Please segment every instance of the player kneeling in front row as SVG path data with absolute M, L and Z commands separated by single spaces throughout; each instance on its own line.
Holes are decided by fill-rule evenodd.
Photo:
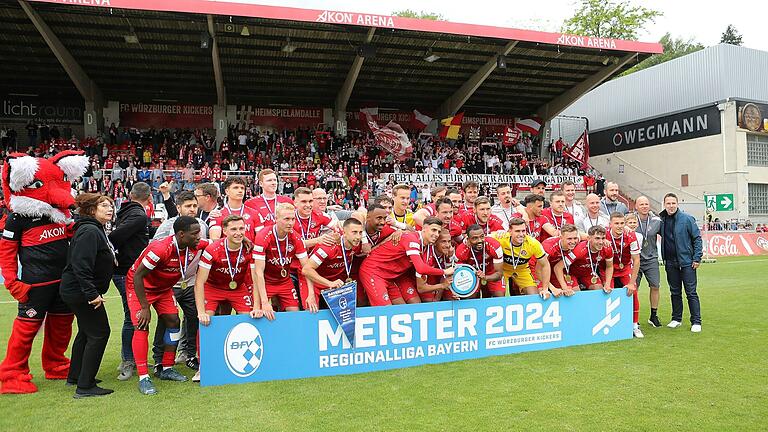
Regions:
M 578 282 L 575 288 L 573 278 L 570 273 L 569 265 L 562 258 L 574 249 L 579 243 L 580 235 L 576 226 L 570 223 L 566 223 L 559 228 L 561 236 L 551 237 L 542 242 L 542 246 L 547 254 L 548 260 L 552 269 L 552 276 L 550 279 L 550 289 L 555 295 L 559 292 L 566 296 L 572 296 L 578 289 Z
M 444 300 L 455 300 L 449 288 L 452 281 L 452 276 L 432 275 L 422 275 L 416 272 L 416 286 L 421 302 L 432 302 Z M 454 256 L 454 250 L 452 243 L 450 231 L 443 227 L 435 244 L 427 247 L 427 253 L 425 257 L 425 261 L 428 266 L 442 269 L 451 267 Z
M 180 322 L 176 305 L 174 301 L 172 288 L 186 271 L 186 267 L 194 258 L 199 247 L 207 244 L 200 241 L 201 228 L 196 219 L 188 216 L 180 216 L 174 223 L 173 229 L 175 234 L 166 238 L 152 242 L 143 252 L 128 272 L 126 287 L 127 301 L 135 329 L 132 342 L 132 346 L 139 379 L 139 390 L 142 394 L 151 395 L 157 392 L 149 376 L 147 363 L 149 328 L 151 318 L 150 305 L 154 307 L 160 319 L 164 321 L 166 328 L 164 336 L 165 348 L 162 359 L 163 368 L 158 375 L 161 380 L 186 381 L 186 377 L 173 369 L 176 348 L 180 335 Z
M 613 253 L 610 247 L 605 244 L 606 229 L 601 226 L 597 225 L 589 228 L 588 233 L 588 239 L 580 242 L 574 249 L 564 255 L 563 260 L 564 266 L 569 269 L 569 274 L 573 277 L 575 285 L 573 290 L 597 290 L 601 289 L 608 293 L 612 292 L 612 286 L 610 282 L 613 276 Z
M 252 310 L 254 304 L 260 304 L 258 290 L 252 293 L 248 286 L 249 282 L 248 273 L 251 269 L 253 261 L 251 251 L 244 243 L 246 229 L 243 217 L 233 213 L 222 220 L 221 227 L 224 238 L 214 241 L 206 247 L 201 257 L 195 283 L 195 295 L 199 324 L 206 326 L 210 324 L 210 317 L 214 316 L 220 304 L 227 304 L 239 314 L 249 314 Z M 193 378 L 194 383 L 199 381 L 199 369 Z
M 305 278 L 300 278 L 302 302 L 305 309 L 315 313 L 320 308 L 327 309 L 327 305 L 320 294 L 325 289 L 338 288 L 351 281 L 352 266 L 355 255 L 361 253 L 361 243 L 363 232 L 363 224 L 355 218 L 348 218 L 343 225 L 343 234 L 338 245 L 329 245 L 322 243 L 317 246 L 310 257 L 303 266 L 302 273 Z M 314 289 L 310 291 L 308 283 L 314 284 Z
M 370 255 L 362 262 L 359 272 L 359 279 L 372 306 L 378 306 L 420 302 L 416 286 L 414 269 L 421 275 L 448 276 L 453 275 L 454 267 L 444 269 L 434 268 L 425 263 L 424 257 L 426 253 L 425 247 L 432 245 L 437 241 L 443 227 L 443 222 L 439 219 L 430 217 L 425 219 L 422 231 L 416 232 L 409 231 L 402 234 L 398 242 L 387 241 L 371 251 Z
M 645 337 L 639 327 L 639 298 L 636 285 L 637 277 L 640 267 L 640 256 L 641 248 L 634 231 L 625 230 L 625 215 L 619 212 L 615 212 L 610 215 L 610 230 L 607 236 L 614 256 L 613 265 L 612 286 L 618 288 L 627 287 L 627 296 L 633 296 L 633 335 L 637 338 Z
M 484 228 L 479 224 L 472 224 L 467 228 L 465 241 L 456 248 L 456 258 L 459 263 L 467 264 L 475 268 L 479 280 L 481 297 L 504 297 L 507 293 L 502 281 L 503 267 L 503 253 L 500 242 L 492 237 L 486 235 Z M 476 209 L 482 211 L 483 204 L 478 204 L 482 197 L 476 201 Z
M 515 216 L 509 223 L 509 231 L 500 236 L 498 240 L 502 247 L 504 258 L 503 268 L 504 276 L 507 280 L 507 286 L 511 295 L 533 295 L 537 294 L 545 300 L 549 298 L 550 293 L 548 288 L 551 270 L 545 253 L 540 242 L 526 233 L 526 220 Z M 528 263 L 531 258 L 536 259 L 535 272 L 542 284 L 542 288 L 538 288 Z

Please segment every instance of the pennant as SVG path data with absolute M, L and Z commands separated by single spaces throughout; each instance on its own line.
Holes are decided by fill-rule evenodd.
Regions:
M 589 154 L 589 144 L 587 131 L 585 130 L 581 136 L 570 146 L 566 146 L 563 150 L 563 155 L 581 163 L 581 167 L 585 170 L 588 166 Z
M 321 293 L 332 314 L 341 328 L 349 343 L 354 347 L 354 341 L 356 312 L 357 282 L 352 281 L 339 288 L 324 290 Z
M 421 113 L 417 110 L 413 110 L 415 125 L 420 126 L 422 130 L 423 129 L 427 127 L 431 122 L 433 119 L 430 117 Z
M 372 132 L 374 136 L 374 142 L 392 154 L 399 159 L 406 159 L 412 153 L 413 149 L 409 138 L 400 125 L 392 121 L 383 127 L 378 125 L 378 123 L 369 112 L 363 112 L 361 109 L 361 115 Z
M 542 125 L 542 119 L 538 117 L 530 117 L 516 120 L 516 127 L 522 131 L 529 133 L 533 135 L 538 135 L 540 129 Z
M 453 140 L 457 139 L 460 131 L 461 125 L 463 119 L 464 113 L 459 113 L 452 117 L 446 118 L 441 120 L 442 127 L 440 133 L 440 138 L 445 139 L 449 139 Z

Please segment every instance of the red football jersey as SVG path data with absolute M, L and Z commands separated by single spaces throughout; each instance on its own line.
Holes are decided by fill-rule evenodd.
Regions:
M 562 215 L 554 215 L 551 207 L 549 208 L 545 208 L 542 212 L 542 216 L 547 222 L 551 224 L 557 229 L 561 229 L 564 224 L 574 224 L 574 218 L 572 214 L 564 211 Z M 542 230 L 541 234 L 540 241 L 543 241 L 551 237 L 547 232 Z
M 488 235 L 490 233 L 498 231 L 504 231 L 503 223 L 498 217 L 493 214 L 489 215 L 488 221 L 485 223 L 480 223 L 477 217 L 474 213 L 466 212 L 462 212 L 460 216 L 462 220 L 462 225 L 465 232 L 468 227 L 474 224 L 477 224 L 482 226 L 485 234 Z
M 568 251 L 564 251 L 560 243 L 562 238 L 558 237 L 551 237 L 541 242 L 544 250 L 547 254 L 548 259 L 551 267 L 552 267 L 556 264 L 563 259 L 563 253 L 568 253 Z
M 528 221 L 526 228 L 527 234 L 539 241 L 543 231 L 542 228 L 548 221 L 543 215 L 538 217 L 537 217 L 532 220 Z M 514 213 L 511 217 L 523 218 L 523 215 L 520 213 Z
M 208 278 L 205 284 L 206 289 L 214 288 L 217 289 L 232 289 L 229 285 L 231 281 L 235 281 L 238 287 L 246 283 L 250 283 L 249 269 L 252 264 L 252 254 L 245 251 L 244 246 L 239 250 L 228 250 L 226 239 L 220 239 L 215 241 L 205 248 L 199 263 L 200 267 L 205 268 L 209 270 Z M 234 272 L 234 278 L 231 276 Z
M 234 214 L 242 216 L 245 223 L 245 235 L 252 243 L 254 239 L 256 231 L 256 226 L 259 222 L 259 216 L 256 211 L 243 205 L 238 209 L 231 209 L 227 204 L 224 207 L 220 209 L 221 213 L 220 217 L 216 218 L 209 218 L 208 221 L 209 228 L 218 227 L 223 229 L 222 224 L 223 220 L 229 215 Z
M 368 243 L 374 246 L 382 242 L 388 238 L 392 234 L 397 231 L 397 230 L 392 227 L 388 224 L 385 224 L 380 232 L 378 232 L 372 235 L 368 234 L 364 228 L 363 232 L 363 236 L 368 240 Z
M 449 228 L 450 234 L 452 238 L 457 237 L 464 234 L 466 230 L 466 227 L 464 223 L 464 213 L 460 212 L 454 216 L 451 220 Z
M 641 248 L 636 236 L 635 232 L 622 232 L 621 236 L 614 238 L 612 232 L 609 230 L 606 240 L 610 243 L 613 254 L 615 258 L 613 264 L 614 271 L 613 276 L 617 277 L 631 274 L 632 266 L 632 255 L 640 254 Z
M 277 239 L 276 229 L 263 229 L 257 233 L 254 242 L 254 250 L 253 257 L 254 261 L 258 260 L 265 261 L 264 275 L 266 284 L 281 284 L 289 278 L 287 274 L 284 278 L 281 274 L 281 270 L 289 270 L 294 259 L 299 260 L 307 257 L 307 253 L 303 243 L 299 236 L 294 232 L 289 233 L 285 238 Z
M 275 221 L 275 210 L 277 205 L 281 203 L 288 203 L 293 205 L 293 201 L 289 198 L 284 196 L 278 195 L 274 198 L 268 199 L 263 194 L 245 201 L 245 206 L 254 209 L 258 213 L 259 217 L 254 230 L 259 231 L 263 228 L 273 225 Z
M 141 263 L 151 272 L 144 278 L 145 292 L 159 292 L 170 290 L 180 279 L 182 275 L 181 269 L 194 260 L 198 251 L 205 248 L 209 241 L 201 240 L 197 249 L 178 249 L 176 245 L 176 237 L 172 235 L 165 238 L 151 242 L 145 249 L 129 270 L 127 276 L 127 287 L 133 290 L 133 276 Z M 184 253 L 186 257 L 183 263 L 179 261 L 184 258 Z
M 296 216 L 296 221 L 294 227 L 294 231 L 304 240 L 317 238 L 322 228 L 330 228 L 332 223 L 332 219 L 326 215 L 313 210 L 307 219 L 302 218 L 297 211 Z
M 564 259 L 565 264 L 569 266 L 570 274 L 582 277 L 587 277 L 593 274 L 596 268 L 598 273 L 605 270 L 606 260 L 613 259 L 613 252 L 609 246 L 605 246 L 597 252 L 592 252 L 589 247 L 589 240 L 584 240 L 577 245 L 573 250 L 565 254 Z
M 371 252 L 367 258 L 363 261 L 362 265 L 365 269 L 376 273 L 384 279 L 390 280 L 395 279 L 405 274 L 415 268 L 418 273 L 425 275 L 442 275 L 444 271 L 428 266 L 424 261 L 424 249 L 420 232 L 404 232 L 397 245 L 390 242 L 385 242 Z
M 485 249 L 484 253 L 474 251 L 466 242 L 457 246 L 456 251 L 457 262 L 470 265 L 480 270 L 483 270 L 487 277 L 495 273 L 494 264 L 499 264 L 503 262 L 503 251 L 499 242 L 495 238 L 489 237 L 485 237 L 484 245 Z
M 360 246 L 352 249 L 346 249 L 342 248 L 341 244 L 332 246 L 320 244 L 314 250 L 310 257 L 318 266 L 316 270 L 321 276 L 331 281 L 338 280 L 344 281 L 351 277 L 344 265 L 349 266 L 350 273 L 352 273 L 352 266 L 354 263 L 354 255 L 360 253 Z M 315 286 L 322 290 L 328 288 L 316 283 Z M 346 254 L 346 262 L 344 257 Z

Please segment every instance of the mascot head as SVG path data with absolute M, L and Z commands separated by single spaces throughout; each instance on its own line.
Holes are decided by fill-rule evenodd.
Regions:
M 21 153 L 15 153 L 8 156 L 2 170 L 2 186 L 6 202 L 12 212 L 27 216 L 49 216 L 52 221 L 59 223 L 67 222 L 71 215 L 70 209 L 74 208 L 75 204 L 71 189 L 71 182 L 84 174 L 88 165 L 88 158 L 80 151 L 69 150 L 60 153 L 48 159 L 38 158 Z

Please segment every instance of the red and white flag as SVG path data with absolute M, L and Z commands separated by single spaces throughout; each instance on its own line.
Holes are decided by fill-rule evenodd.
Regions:
M 414 109 L 413 112 L 414 116 L 415 124 L 421 126 L 421 130 L 422 129 L 426 128 L 430 123 L 434 119 L 430 117 L 421 113 L 417 110 Z
M 563 150 L 563 155 L 581 163 L 581 167 L 585 169 L 588 167 L 589 153 L 589 144 L 587 131 L 585 130 L 581 136 L 570 146 L 566 146 Z
M 524 132 L 529 133 L 533 135 L 538 135 L 540 129 L 542 125 L 542 119 L 538 117 L 530 117 L 528 118 L 523 118 L 517 119 L 515 124 L 517 128 Z
M 366 123 L 374 135 L 374 142 L 389 152 L 399 159 L 405 159 L 410 156 L 413 150 L 410 140 L 400 125 L 392 121 L 384 126 L 379 126 L 378 123 L 369 112 L 365 112 L 361 109 L 361 116 L 365 118 Z

